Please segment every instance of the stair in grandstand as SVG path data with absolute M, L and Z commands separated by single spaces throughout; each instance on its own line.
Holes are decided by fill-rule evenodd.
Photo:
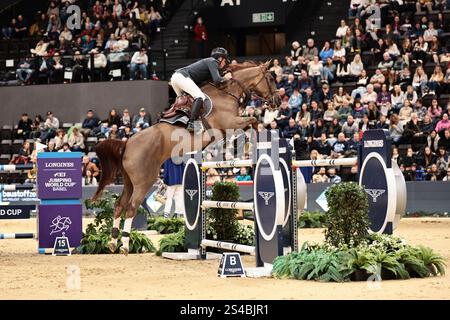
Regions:
M 188 54 L 191 36 L 189 28 L 193 23 L 194 15 L 191 0 L 185 0 L 180 5 L 180 6 L 168 24 L 158 32 L 152 43 L 152 51 L 154 56 L 152 60 L 157 63 L 156 70 L 159 75 L 162 75 L 163 71 L 163 56 L 162 49 L 166 50 L 167 75 L 170 75 L 171 71 L 173 71 L 174 66 L 178 65 L 177 61 L 184 60 Z

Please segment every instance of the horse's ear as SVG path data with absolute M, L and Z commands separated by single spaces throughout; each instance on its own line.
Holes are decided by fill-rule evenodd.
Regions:
M 269 60 L 267 61 L 263 64 L 263 65 L 266 70 L 268 70 L 272 61 L 273 60 Z

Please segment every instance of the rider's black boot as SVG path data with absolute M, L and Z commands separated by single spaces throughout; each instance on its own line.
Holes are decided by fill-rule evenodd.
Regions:
M 189 122 L 187 128 L 188 131 L 193 132 L 195 131 L 194 123 L 197 119 L 199 115 L 201 108 L 203 105 L 203 100 L 202 98 L 198 98 L 193 101 L 193 104 L 191 112 L 191 117 Z

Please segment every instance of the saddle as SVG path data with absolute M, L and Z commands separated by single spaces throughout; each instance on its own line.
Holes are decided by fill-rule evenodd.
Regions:
M 164 111 L 162 115 L 163 120 L 164 119 L 168 119 L 173 117 L 180 113 L 181 113 L 186 116 L 190 117 L 191 116 L 191 112 L 194 99 L 189 95 L 183 95 L 178 97 L 177 97 L 175 101 L 168 110 Z M 200 113 L 203 114 L 204 110 L 204 106 L 202 106 Z
M 162 122 L 177 125 L 185 126 L 188 122 L 191 116 L 191 112 L 194 99 L 189 95 L 183 95 L 178 97 L 168 110 L 164 111 L 160 116 L 160 122 Z M 205 128 L 210 127 L 207 123 L 206 119 L 211 112 L 213 107 L 212 101 L 209 96 L 206 96 L 203 105 L 200 110 L 199 120 L 201 120 Z

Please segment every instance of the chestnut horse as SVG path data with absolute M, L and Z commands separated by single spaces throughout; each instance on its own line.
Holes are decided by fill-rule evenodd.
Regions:
M 132 221 L 139 207 L 152 186 L 158 178 L 162 164 L 172 156 L 174 148 L 179 147 L 179 139 L 174 139 L 176 129 L 182 131 L 190 141 L 194 141 L 194 136 L 186 130 L 179 127 L 165 123 L 157 123 L 149 128 L 139 132 L 126 142 L 115 140 L 106 140 L 98 144 L 96 148 L 96 153 L 100 161 L 102 172 L 100 181 L 94 199 L 98 199 L 105 187 L 113 181 L 118 173 L 122 173 L 124 181 L 123 191 L 115 205 L 115 214 L 111 240 L 108 246 L 112 252 L 116 252 L 119 232 L 121 212 L 125 211 L 125 222 L 122 232 L 122 245 L 120 249 L 121 253 L 128 254 L 129 248 L 129 236 Z M 269 62 L 258 65 L 252 62 L 248 62 L 231 66 L 229 70 L 233 73 L 233 79 L 218 87 L 211 84 L 205 84 L 201 89 L 213 100 L 214 108 L 206 119 L 211 129 L 218 130 L 223 133 L 228 129 L 243 129 L 250 126 L 257 127 L 257 120 L 253 117 L 239 117 L 238 108 L 247 97 L 250 91 L 267 100 L 278 96 L 274 80 L 268 70 Z M 211 142 L 211 138 L 203 137 L 197 145 L 188 144 L 180 153 L 201 150 Z

